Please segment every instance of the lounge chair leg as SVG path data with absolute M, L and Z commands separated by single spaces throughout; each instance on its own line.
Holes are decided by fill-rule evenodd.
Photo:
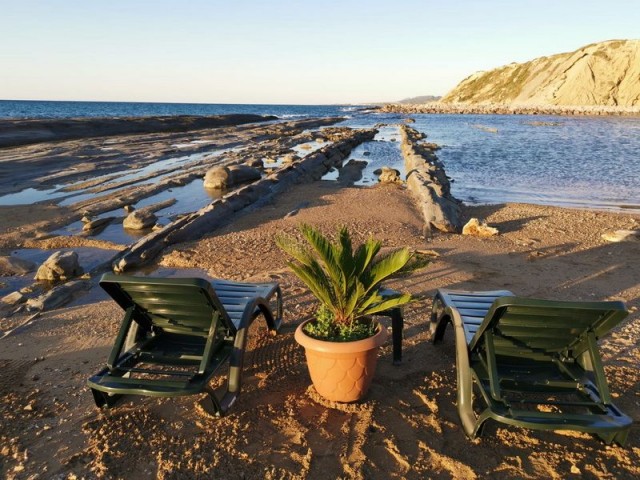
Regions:
M 432 334 L 432 342 L 435 344 L 439 343 L 443 339 L 447 324 L 450 320 L 449 316 L 445 314 L 445 309 L 442 300 L 436 295 L 433 300 L 432 311 L 430 321 L 430 330 Z
M 96 405 L 100 408 L 110 408 L 116 405 L 123 396 L 120 394 L 116 394 L 110 395 L 104 392 L 95 389 L 91 389 Z
M 402 361 L 402 343 L 404 322 L 401 308 L 393 308 L 390 313 L 392 324 L 393 357 L 393 365 L 400 365 Z
M 273 334 L 277 333 L 280 328 L 282 322 L 283 314 L 283 308 L 282 293 L 280 287 L 278 286 L 275 291 L 276 299 L 276 308 L 275 317 L 273 321 Z
M 614 432 L 606 434 L 598 434 L 598 437 L 602 439 L 606 444 L 618 443 L 620 446 L 624 446 L 626 442 L 629 431 L 625 429 L 624 431 Z
M 223 416 L 225 412 L 222 407 L 214 391 L 211 387 L 207 386 L 205 389 L 207 396 L 200 401 L 200 405 L 205 412 L 209 415 L 217 417 Z

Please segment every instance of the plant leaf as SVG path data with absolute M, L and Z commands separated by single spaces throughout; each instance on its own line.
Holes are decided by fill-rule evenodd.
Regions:
M 353 274 L 359 277 L 368 269 L 370 264 L 381 248 L 381 242 L 369 238 L 368 240 L 357 249 L 354 260 L 356 264 L 356 267 Z
M 323 271 L 316 262 L 312 262 L 316 265 L 299 265 L 292 262 L 288 264 L 293 272 L 297 275 L 320 301 L 328 305 L 334 304 L 333 293 L 330 284 Z
M 366 279 L 365 285 L 367 289 L 367 292 L 378 287 L 380 283 L 404 267 L 411 257 L 411 254 L 407 248 L 393 251 L 388 254 L 371 265 L 369 272 L 365 275 Z
M 345 277 L 340 268 L 338 260 L 339 252 L 337 246 L 333 245 L 320 231 L 308 225 L 304 225 L 300 228 L 304 236 L 315 251 L 325 271 L 332 280 L 330 284 L 334 291 L 336 302 L 342 306 L 344 297 L 345 287 Z
M 308 250 L 299 242 L 295 238 L 283 235 L 278 235 L 275 239 L 276 245 L 286 253 L 302 264 L 309 265 L 313 258 Z
M 373 305 L 367 308 L 362 311 L 361 315 L 370 315 L 388 310 L 395 307 L 409 303 L 412 299 L 412 296 L 409 294 L 402 294 L 392 297 L 387 297 L 381 302 Z

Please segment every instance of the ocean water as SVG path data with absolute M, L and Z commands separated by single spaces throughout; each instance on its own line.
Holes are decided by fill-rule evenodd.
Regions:
M 445 166 L 447 175 L 453 179 L 452 192 L 456 198 L 470 204 L 491 204 L 509 202 L 519 202 L 594 209 L 640 211 L 640 117 L 580 117 L 525 115 L 465 115 L 443 114 L 426 115 L 371 114 L 352 118 L 344 123 L 357 128 L 377 123 L 392 124 L 402 123 L 409 117 L 416 121 L 409 125 L 427 135 L 426 141 L 438 144 L 442 148 L 436 153 Z
M 52 101 L 32 101 L 0 100 L 0 118 L 71 118 L 94 117 L 125 117 L 148 116 L 183 115 L 194 115 L 199 116 L 231 114 L 235 113 L 246 114 L 275 115 L 283 119 L 290 118 L 339 116 L 356 112 L 364 107 L 358 106 L 332 105 L 262 105 L 240 104 L 193 104 L 171 103 L 117 102 Z
M 436 118 L 424 115 L 416 118 L 415 128 L 427 134 L 427 140 L 443 146 L 437 155 L 445 163 L 447 174 L 455 180 L 452 186 L 453 195 L 469 203 L 522 202 L 577 207 L 593 207 L 609 209 L 630 208 L 640 210 L 640 118 L 620 117 L 579 117 L 490 115 L 486 116 L 443 115 Z
M 427 140 L 441 145 L 438 155 L 445 165 L 447 173 L 453 180 L 452 191 L 457 198 L 472 204 L 519 202 L 640 212 L 640 117 L 579 117 L 508 115 L 410 115 L 371 113 L 362 106 L 341 106 L 181 104 L 96 102 L 56 102 L 0 101 L 0 118 L 54 118 L 161 115 L 211 115 L 233 113 L 246 113 L 275 115 L 283 119 L 328 116 L 343 116 L 347 118 L 343 124 L 352 127 L 371 127 L 377 124 L 386 124 L 375 142 L 369 142 L 355 150 L 352 158 L 369 162 L 360 185 L 372 184 L 372 170 L 385 165 L 403 168 L 398 146 L 397 125 L 410 118 L 416 121 L 410 125 L 427 135 Z M 14 195 L 32 196 L 33 191 Z

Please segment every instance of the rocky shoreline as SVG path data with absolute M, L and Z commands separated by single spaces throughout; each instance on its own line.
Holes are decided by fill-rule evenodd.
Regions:
M 45 192 L 42 201 L 33 200 L 27 205 L 0 205 L 0 262 L 6 263 L 7 282 L 0 282 L 0 317 L 22 311 L 55 308 L 71 300 L 80 289 L 87 290 L 86 281 L 43 286 L 36 275 L 34 283 L 23 285 L 32 275 L 13 275 L 21 248 L 43 250 L 85 247 L 100 249 L 110 256 L 95 267 L 86 269 L 85 279 L 94 279 L 105 270 L 127 271 L 149 263 L 169 245 L 199 238 L 231 220 L 242 210 L 264 204 L 295 184 L 319 180 L 330 168 L 340 168 L 354 147 L 375 137 L 377 129 L 362 130 L 331 126 L 342 118 L 304 119 L 286 122 L 194 130 L 183 134 L 155 132 L 147 135 L 115 136 L 108 139 L 96 137 L 73 141 L 48 142 L 4 149 L 10 159 L 0 171 L 0 193 L 17 188 Z M 222 173 L 244 172 L 236 183 L 230 178 L 213 187 L 201 179 Z M 64 281 L 80 277 L 80 273 L 74 269 Z M 17 282 L 21 285 L 9 293 L 8 286 Z M 36 211 L 43 213 L 41 221 L 32 216 Z M 65 270 L 56 264 L 55 270 Z
M 381 107 L 376 111 L 383 113 L 422 114 L 490 114 L 513 115 L 551 115 L 574 116 L 640 116 L 640 107 L 583 106 L 530 105 L 500 104 L 479 104 L 434 102 L 425 104 L 388 104 Z
M 231 114 L 227 115 L 203 116 L 185 116 L 187 115 L 113 118 L 73 118 L 51 119 L 0 119 L 0 148 L 34 144 L 42 142 L 49 142 L 94 137 L 106 137 L 120 135 L 168 132 L 180 132 L 276 120 L 278 117 L 247 114 Z

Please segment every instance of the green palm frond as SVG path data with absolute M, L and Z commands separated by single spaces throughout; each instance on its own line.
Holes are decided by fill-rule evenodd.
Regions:
M 330 304 L 334 303 L 333 292 L 329 281 L 322 270 L 317 263 L 317 262 L 312 265 L 302 265 L 291 262 L 289 266 L 296 276 L 300 278 L 320 301 L 325 304 Z
M 411 257 L 411 254 L 407 248 L 402 249 L 391 252 L 384 257 L 372 264 L 369 271 L 364 274 L 367 291 L 377 288 L 381 282 L 388 278 L 395 273 L 399 271 L 404 267 Z
M 338 260 L 340 253 L 338 247 L 332 243 L 324 236 L 319 231 L 308 225 L 301 225 L 301 231 L 307 241 L 315 251 L 324 271 L 333 280 L 331 285 L 335 292 L 336 301 L 342 304 L 341 300 L 344 296 L 346 288 L 346 279 Z
M 413 298 L 408 294 L 399 294 L 392 297 L 380 295 L 379 291 L 381 283 L 403 269 L 412 258 L 412 254 L 405 248 L 391 252 L 379 259 L 375 258 L 381 249 L 381 242 L 370 238 L 354 250 L 349 232 L 346 227 L 341 227 L 334 242 L 311 225 L 302 225 L 300 229 L 306 244 L 292 237 L 278 236 L 275 241 L 282 250 L 293 258 L 289 265 L 294 274 L 302 280 L 322 305 L 322 318 L 341 326 L 340 331 L 348 329 L 357 324 L 357 319 L 408 303 Z
M 363 315 L 372 315 L 376 313 L 382 312 L 398 306 L 403 305 L 411 301 L 412 298 L 410 294 L 403 294 L 393 297 L 388 297 L 379 303 L 377 303 L 372 306 L 365 309 L 360 313 Z
M 309 264 L 313 259 L 313 257 L 307 248 L 292 237 L 281 235 L 275 237 L 276 245 L 286 253 L 302 264 Z
M 375 240 L 370 238 L 357 249 L 355 256 L 356 270 L 354 271 L 354 275 L 359 276 L 363 274 L 368 268 L 372 261 L 381 249 L 381 242 Z

